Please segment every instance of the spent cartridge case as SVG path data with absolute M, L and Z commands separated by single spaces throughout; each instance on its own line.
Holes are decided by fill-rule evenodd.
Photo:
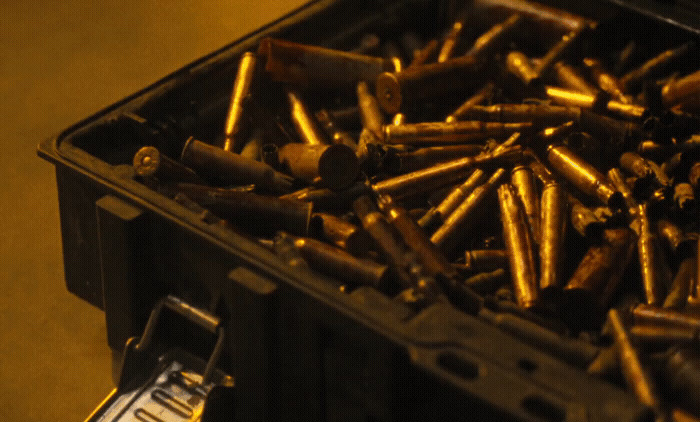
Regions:
M 659 408 L 660 402 L 653 382 L 642 366 L 638 353 L 632 344 L 630 337 L 619 313 L 616 309 L 611 309 L 608 314 L 608 322 L 613 339 L 614 338 L 615 346 L 622 371 L 629 388 L 633 390 L 639 401 L 655 409 Z
M 374 82 L 381 72 L 391 69 L 392 64 L 382 58 L 347 52 L 309 45 L 305 45 L 278 39 L 266 38 L 260 41 L 258 55 L 264 63 L 264 69 L 274 81 L 291 83 L 303 86 L 324 87 L 353 86 L 359 81 Z
M 268 233 L 278 230 L 284 230 L 291 233 L 304 236 L 308 233 L 311 218 L 312 204 L 299 201 L 291 200 L 228 189 L 213 188 L 208 186 L 189 184 L 178 184 L 178 190 L 217 216 L 230 221 L 239 228 L 251 228 Z
M 667 50 L 652 58 L 644 63 L 639 67 L 629 72 L 620 78 L 621 83 L 627 92 L 633 92 L 640 87 L 644 81 L 657 77 L 664 72 L 675 62 L 681 59 L 689 53 L 694 47 L 694 42 L 689 42 L 673 49 Z
M 486 32 L 481 35 L 477 38 L 472 46 L 465 55 L 483 58 L 489 57 L 493 54 L 500 50 L 515 36 L 524 20 L 521 15 L 516 13 L 511 15 L 504 21 L 493 26 Z
M 700 186 L 700 162 L 695 162 L 692 166 L 689 171 L 688 176 L 689 181 L 691 185 L 694 189 L 698 189 Z
M 464 285 L 468 287 L 479 294 L 484 294 L 493 293 L 494 291 L 510 282 L 510 276 L 508 271 L 502 268 L 498 268 L 492 271 L 482 272 L 471 276 L 464 280 Z
M 476 219 L 483 210 L 481 206 L 486 198 L 495 190 L 505 173 L 505 169 L 499 168 L 493 173 L 485 183 L 475 188 L 446 219 L 430 238 L 431 242 L 447 253 L 451 252 L 457 245 L 459 241 L 465 237 L 465 231 L 476 223 Z
M 550 86 L 545 87 L 546 94 L 555 104 L 588 109 L 593 109 L 599 111 L 606 111 L 617 115 L 623 118 L 638 121 L 644 120 L 649 115 L 649 111 L 645 107 L 613 100 L 607 101 L 605 97 L 600 95 L 592 95 Z
M 243 147 L 246 134 L 244 127 L 246 122 L 245 111 L 245 107 L 251 94 L 251 88 L 256 69 L 256 55 L 251 52 L 246 52 L 241 57 L 236 77 L 234 81 L 229 108 L 226 118 L 224 130 L 225 138 L 223 149 L 227 151 L 240 152 Z
M 515 76 L 527 86 L 533 84 L 537 84 L 540 82 L 540 78 L 535 68 L 531 63 L 530 59 L 524 54 L 518 51 L 511 51 L 506 58 L 506 66 L 508 71 Z
M 678 183 L 674 185 L 674 191 L 673 196 L 674 202 L 680 210 L 685 211 L 690 211 L 694 209 L 696 203 L 695 198 L 693 186 L 689 183 Z
M 518 145 L 507 148 L 498 154 L 488 152 L 472 157 L 465 157 L 435 165 L 431 167 L 391 178 L 375 183 L 372 187 L 378 194 L 388 194 L 395 198 L 403 197 L 415 194 L 427 192 L 431 190 L 457 181 L 467 176 L 473 168 L 477 166 L 516 159 L 520 157 L 522 153 Z
M 564 34 L 558 42 L 548 50 L 548 51 L 539 61 L 535 69 L 535 71 L 538 75 L 543 76 L 549 73 L 555 63 L 559 61 L 569 50 L 586 29 L 594 25 L 594 24 L 589 23 L 587 24 L 575 29 Z
M 567 216 L 567 201 L 565 192 L 562 186 L 556 182 L 547 184 L 543 187 L 541 205 L 541 215 L 540 254 L 540 276 L 539 285 L 541 290 L 556 288 L 561 286 L 562 271 L 561 266 L 564 256 L 564 239 Z
M 695 413 L 700 413 L 700 354 L 697 347 L 688 346 L 679 348 L 672 351 L 666 363 L 664 377 L 670 386 L 672 391 L 685 407 Z
M 629 333 L 635 343 L 646 345 L 659 346 L 667 348 L 673 345 L 698 343 L 700 340 L 700 330 L 696 330 L 685 328 L 672 328 L 661 326 L 645 324 L 631 326 Z
M 608 172 L 608 178 L 613 185 L 614 185 L 615 189 L 621 193 L 624 199 L 626 205 L 628 209 L 632 209 L 638 206 L 637 202 L 633 195 L 631 188 L 627 184 L 623 174 L 622 173 L 619 168 L 611 168 Z
M 617 191 L 612 183 L 594 167 L 576 155 L 564 145 L 550 145 L 547 149 L 547 157 L 549 162 L 555 170 L 561 174 L 571 183 L 587 195 L 596 197 L 604 204 L 615 210 L 620 209 L 624 206 L 624 199 L 621 193 Z
M 613 75 L 605 70 L 601 61 L 595 58 L 588 57 L 583 59 L 583 63 L 590 71 L 599 88 L 608 93 L 612 99 L 624 104 L 628 104 L 632 101 L 624 94 L 622 83 Z
M 472 121 L 456 121 L 451 123 L 443 122 L 426 122 L 410 124 L 384 126 L 384 138 L 386 143 L 392 144 L 415 145 L 439 145 L 482 142 L 489 138 L 496 138 L 509 136 L 516 132 L 528 132 L 532 126 L 531 122 L 508 123 Z
M 656 230 L 660 238 L 676 257 L 683 259 L 687 257 L 692 256 L 696 241 L 693 236 L 685 234 L 682 229 L 668 219 L 659 219 L 656 223 Z
M 498 269 L 505 269 L 508 265 L 508 255 L 506 250 L 500 249 L 485 249 L 481 250 L 465 250 L 465 269 L 471 271 L 483 273 L 484 272 L 494 271 Z
M 607 217 L 606 213 L 599 212 L 597 209 L 593 209 L 585 206 L 576 198 L 568 193 L 567 198 L 570 210 L 570 219 L 572 227 L 582 236 L 591 239 L 596 239 L 601 237 L 607 221 Z
M 429 62 L 438 54 L 438 50 L 440 47 L 440 42 L 436 39 L 432 39 L 422 48 L 418 50 L 414 50 L 413 54 L 413 58 L 409 64 L 405 69 L 409 69 L 417 67 Z
M 511 172 L 511 183 L 515 189 L 517 195 L 523 205 L 529 228 L 532 234 L 532 240 L 539 245 L 541 225 L 540 203 L 535 182 L 535 177 L 534 173 L 530 167 L 523 165 L 515 165 Z
M 590 84 L 576 69 L 560 61 L 554 64 L 553 68 L 556 79 L 561 86 L 565 88 L 591 96 L 596 96 L 598 93 L 598 89 Z
M 509 264 L 515 297 L 519 306 L 525 309 L 536 307 L 538 300 L 538 292 L 533 251 L 533 242 L 525 218 L 524 212 L 512 186 L 505 184 L 498 187 L 498 195 L 504 238 L 509 257 Z
M 663 308 L 677 309 L 681 309 L 686 305 L 693 283 L 696 271 L 696 257 L 688 257 L 681 261 L 668 294 L 663 303 Z
M 343 250 L 311 238 L 288 236 L 292 241 L 295 247 L 312 269 L 337 278 L 353 285 L 365 285 L 372 286 L 381 290 L 385 289 L 388 282 L 388 266 L 377 263 L 369 259 L 359 259 Z
M 663 105 L 668 108 L 676 107 L 683 111 L 694 113 L 700 112 L 700 70 L 679 79 L 673 79 L 663 86 L 661 94 Z
M 623 274 L 634 253 L 634 234 L 629 228 L 605 229 L 604 241 L 599 244 L 592 245 L 588 250 L 564 288 L 568 303 L 572 304 L 572 318 L 581 320 L 580 324 L 585 324 L 598 316 L 597 312 L 607 306 L 610 300 L 617 289 Z
M 457 90 L 480 86 L 483 82 L 484 75 L 482 71 L 483 65 L 475 56 L 462 56 L 439 63 L 435 63 L 418 66 L 410 66 L 401 72 L 395 73 L 384 72 L 376 79 L 376 96 L 383 110 L 391 114 L 401 111 L 402 105 L 409 104 L 416 100 L 438 96 Z
M 397 163 L 396 172 L 402 173 L 415 171 L 421 169 L 443 162 L 469 156 L 473 157 L 485 151 L 483 145 L 473 144 L 465 144 L 463 145 L 451 145 L 419 148 L 411 151 L 406 151 L 396 152 Z
M 663 186 L 670 186 L 671 182 L 669 178 L 661 168 L 657 164 L 650 160 L 645 159 L 637 153 L 628 151 L 622 154 L 619 159 L 621 168 L 626 170 L 641 178 L 653 177 Z
M 430 209 L 418 222 L 419 226 L 426 228 L 431 227 L 439 223 L 443 223 L 449 216 L 464 200 L 467 196 L 473 192 L 475 188 L 483 183 L 486 178 L 486 173 L 480 169 L 475 169 L 465 182 L 454 188 L 440 204 Z
M 375 242 L 380 252 L 397 277 L 399 282 L 404 289 L 413 287 L 414 282 L 414 278 L 409 274 L 408 270 L 411 265 L 412 256 L 408 253 L 408 249 L 397 230 L 393 227 L 379 211 L 373 201 L 367 194 L 356 199 L 353 203 L 352 207 L 355 213 L 360 220 L 363 227 Z
M 642 204 L 638 206 L 636 217 L 638 221 L 638 239 L 637 246 L 646 302 L 648 305 L 662 305 L 664 298 L 664 287 L 658 267 L 658 261 L 661 257 L 657 257 L 656 237 L 652 230 L 648 215 L 647 204 Z
M 327 188 L 307 187 L 291 193 L 283 195 L 279 198 L 286 199 L 291 199 L 300 201 L 313 203 L 315 209 L 334 210 L 346 210 L 357 197 L 370 193 L 371 189 L 369 185 L 364 182 L 358 181 L 346 189 L 339 191 L 335 191 Z
M 349 253 L 356 256 L 361 256 L 365 254 L 374 247 L 373 241 L 366 232 L 357 226 L 331 214 L 325 213 L 314 213 L 312 216 L 312 227 L 320 232 L 319 236 L 345 250 Z M 314 227 L 316 225 L 321 227 Z
M 370 92 L 368 84 L 362 81 L 357 84 L 356 91 L 362 124 L 364 128 L 373 132 L 378 139 L 383 139 L 384 135 L 383 129 L 384 121 L 383 115 L 380 109 L 376 98 Z
M 516 13 L 528 19 L 543 25 L 548 30 L 557 29 L 570 31 L 581 27 L 586 21 L 581 17 L 556 8 L 550 7 L 540 3 L 530 1 L 508 0 L 476 0 L 473 5 L 478 9 L 484 10 L 490 14 L 504 12 L 508 14 L 512 14 Z
M 311 115 L 298 92 L 291 90 L 287 90 L 287 99 L 289 104 L 292 122 L 302 142 L 311 145 L 323 145 L 329 143 L 325 135 L 318 126 Z
M 155 178 L 162 182 L 178 182 L 203 183 L 202 179 L 191 169 L 161 153 L 158 149 L 152 146 L 146 146 L 139 149 L 132 159 L 133 166 L 137 175 L 146 178 Z
M 263 189 L 278 192 L 289 191 L 292 186 L 293 178 L 277 171 L 268 165 L 199 141 L 190 136 L 184 146 L 180 161 L 202 173 L 231 184 L 248 184 L 252 183 Z
M 671 309 L 657 307 L 644 304 L 640 304 L 631 309 L 635 324 L 648 324 L 666 327 L 679 328 L 700 329 L 700 318 L 696 315 Z
M 456 20 L 453 24 L 444 39 L 438 55 L 437 62 L 441 63 L 446 61 L 452 57 L 455 49 L 460 39 L 461 34 L 464 28 L 465 24 L 464 20 Z
M 543 104 L 496 104 L 489 106 L 482 106 L 474 104 L 467 109 L 460 113 L 459 118 L 465 120 L 473 120 L 489 122 L 499 122 L 503 123 L 514 122 L 532 122 L 534 126 L 538 128 L 562 125 L 567 122 L 579 120 L 581 112 L 580 108 L 575 107 L 555 106 Z
M 441 275 L 450 279 L 456 279 L 457 273 L 443 253 L 439 249 L 436 245 L 432 243 L 421 227 L 415 222 L 404 208 L 396 204 L 391 197 L 387 195 L 383 195 L 378 198 L 379 206 L 380 210 L 384 213 L 388 221 L 397 229 L 406 245 L 416 253 L 417 260 L 421 264 L 428 275 L 433 276 Z
M 470 97 L 447 117 L 445 121 L 449 123 L 460 120 L 470 119 L 468 113 L 471 108 L 484 102 L 493 95 L 495 86 L 492 82 L 488 82 L 480 89 Z M 486 119 L 474 118 L 474 120 L 484 120 Z
M 321 186 L 336 190 L 340 190 L 348 187 L 356 180 L 360 170 L 359 162 L 355 153 L 350 147 L 341 144 L 331 145 L 315 145 L 290 143 L 281 147 L 278 153 L 280 162 L 296 177 L 312 182 L 319 178 Z
M 532 160 L 529 161 L 528 166 L 532 169 L 535 176 L 539 179 L 542 184 L 546 184 L 557 180 L 551 170 L 543 163 L 540 160 L 535 154 L 531 154 Z
M 359 148 L 357 143 L 351 134 L 338 128 L 331 114 L 328 110 L 323 109 L 316 112 L 315 117 L 330 139 L 332 144 L 342 144 L 350 147 L 355 151 Z

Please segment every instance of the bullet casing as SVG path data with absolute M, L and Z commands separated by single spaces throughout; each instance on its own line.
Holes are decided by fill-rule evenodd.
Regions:
M 638 205 L 636 200 L 633 195 L 631 188 L 627 184 L 623 174 L 622 173 L 619 168 L 611 168 L 608 172 L 608 178 L 613 185 L 614 185 L 615 189 L 621 193 L 624 199 L 626 205 L 628 209 L 636 209 Z
M 388 266 L 379 264 L 369 259 L 359 259 L 343 250 L 314 239 L 289 236 L 294 244 L 310 267 L 320 272 L 327 274 L 354 285 L 366 285 L 381 289 L 385 289 L 388 282 Z
M 620 82 L 625 88 L 626 92 L 632 92 L 641 86 L 642 82 L 657 76 L 668 68 L 674 62 L 682 58 L 694 48 L 694 42 L 689 42 L 673 49 L 667 50 L 647 61 L 639 67 L 629 72 L 620 78 Z
M 630 328 L 629 333 L 632 339 L 637 343 L 645 345 L 656 345 L 667 348 L 673 345 L 698 343 L 700 340 L 700 330 L 696 330 L 685 328 L 672 328 L 660 326 L 644 324 L 642 325 L 635 325 Z
M 465 250 L 465 268 L 469 270 L 482 273 L 491 271 L 492 272 L 499 269 L 507 269 L 509 259 L 507 251 L 502 249 L 486 249 L 482 250 Z
M 336 123 L 328 110 L 323 109 L 318 111 L 315 115 L 316 118 L 330 139 L 332 144 L 342 144 L 351 147 L 355 152 L 358 148 L 358 145 L 354 138 L 349 133 L 339 129 L 336 124 Z
M 636 305 L 632 310 L 635 324 L 647 324 L 675 328 L 687 328 L 695 330 L 700 329 L 700 318 L 696 315 L 671 309 L 662 308 L 644 304 Z
M 414 50 L 413 55 L 413 59 L 405 69 L 406 70 L 417 67 L 429 62 L 438 52 L 438 48 L 441 48 L 438 39 L 432 39 L 422 48 L 418 50 Z
M 373 241 L 365 231 L 353 224 L 331 214 L 323 213 L 314 213 L 311 218 L 320 225 L 320 235 L 326 240 L 333 243 L 354 256 L 360 256 L 364 255 L 375 246 Z
M 524 212 L 512 186 L 505 184 L 498 187 L 498 195 L 504 238 L 509 257 L 509 266 L 513 283 L 514 292 L 519 306 L 526 309 L 534 308 L 538 302 L 538 292 L 533 251 L 533 242 L 525 218 Z
M 555 73 L 556 78 L 560 85 L 565 88 L 591 96 L 594 96 L 598 94 L 598 89 L 590 84 L 581 76 L 577 70 L 561 61 L 555 63 L 553 68 Z
M 271 38 L 266 38 L 260 41 L 258 55 L 263 58 L 264 68 L 274 81 L 291 83 L 303 86 L 326 87 L 353 86 L 359 81 L 374 82 L 380 73 L 391 69 L 393 65 L 382 58 L 347 52 Z
M 460 116 L 464 119 L 470 119 L 489 122 L 489 121 L 505 123 L 514 122 L 532 122 L 534 127 L 539 128 L 558 126 L 570 121 L 577 122 L 580 118 L 581 112 L 580 108 L 576 107 L 555 106 L 543 104 L 496 104 L 489 106 L 484 106 L 474 105 Z
M 657 267 L 658 260 L 655 242 L 656 242 L 656 237 L 652 232 L 647 211 L 647 204 L 642 204 L 638 206 L 637 216 L 639 232 L 637 246 L 640 266 L 646 301 L 650 305 L 662 305 L 664 298 L 664 287 L 662 283 L 661 276 Z
M 402 173 L 414 171 L 428 167 L 447 161 L 469 156 L 473 157 L 485 152 L 485 148 L 481 145 L 475 144 L 465 144 L 463 145 L 451 145 L 419 148 L 411 151 L 396 152 L 395 155 L 398 160 L 398 166 L 395 171 Z
M 227 151 L 238 152 L 242 149 L 246 134 L 243 129 L 245 116 L 245 105 L 251 93 L 251 88 L 256 69 L 256 55 L 250 52 L 246 52 L 241 56 L 237 73 L 232 90 L 231 98 L 224 129 L 225 139 L 223 149 Z
M 628 387 L 632 389 L 640 402 L 649 406 L 654 409 L 659 409 L 660 403 L 657 392 L 655 390 L 653 382 L 642 366 L 637 351 L 633 346 L 630 339 L 621 317 L 616 309 L 611 309 L 608 314 L 608 323 L 615 342 L 615 348 L 618 354 L 618 358 Z
M 371 94 L 367 83 L 362 81 L 357 84 L 356 91 L 362 124 L 364 128 L 371 131 L 380 140 L 382 140 L 384 136 L 383 128 L 384 122 L 384 118 L 376 98 Z
M 682 78 L 669 81 L 662 89 L 661 93 L 662 101 L 665 107 L 669 108 L 676 107 L 684 111 L 695 113 L 700 112 L 700 71 L 697 71 Z
M 550 145 L 547 149 L 547 158 L 553 168 L 584 193 L 590 196 L 595 196 L 604 204 L 614 209 L 620 209 L 624 204 L 624 198 L 606 178 L 605 176 L 592 166 L 576 155 L 565 146 L 561 145 Z
M 331 145 L 316 145 L 289 143 L 280 148 L 278 154 L 280 162 L 289 169 L 290 173 L 297 177 L 312 182 L 318 178 L 323 186 L 335 190 L 340 190 L 348 187 L 356 180 L 360 170 L 358 158 L 350 147 L 341 144 Z
M 464 200 L 469 195 L 473 192 L 476 187 L 485 182 L 486 174 L 482 169 L 475 169 L 466 180 L 466 181 L 453 189 L 442 202 L 435 207 L 430 209 L 417 223 L 422 227 L 430 227 L 438 223 L 444 222 L 449 216 Z
M 329 143 L 325 135 L 318 126 L 304 103 L 299 93 L 293 90 L 287 90 L 287 99 L 289 104 L 292 122 L 299 136 L 303 143 L 311 145 L 324 145 Z
M 468 111 L 475 106 L 485 102 L 488 98 L 492 96 L 495 88 L 495 85 L 491 82 L 487 82 L 484 86 L 477 91 L 447 117 L 445 121 L 449 123 L 459 120 L 469 119 Z M 477 117 L 473 120 L 486 120 Z
M 539 3 L 529 1 L 509 0 L 476 0 L 473 5 L 478 9 L 484 10 L 490 14 L 494 14 L 505 13 L 509 15 L 516 13 L 543 26 L 548 31 L 555 29 L 571 31 L 580 28 L 586 21 L 582 17 Z
M 481 206 L 486 198 L 490 195 L 500 182 L 500 180 L 505 174 L 505 169 L 499 168 L 493 173 L 485 183 L 473 189 L 472 191 L 446 219 L 430 238 L 431 242 L 447 253 L 450 253 L 457 245 L 461 237 L 464 238 L 467 230 L 473 226 L 483 210 Z
M 339 191 L 335 191 L 328 188 L 309 187 L 301 189 L 297 191 L 283 195 L 279 198 L 286 199 L 291 199 L 304 202 L 310 202 L 314 204 L 314 209 L 321 209 L 344 210 L 348 208 L 357 197 L 367 194 L 371 191 L 370 186 L 364 182 L 358 181 L 349 187 Z
M 474 57 L 485 58 L 495 53 L 504 47 L 512 37 L 516 35 L 524 20 L 522 16 L 516 13 L 511 15 L 504 21 L 493 26 L 486 32 L 479 36 L 475 41 L 473 45 L 465 55 Z
M 418 66 L 411 66 L 398 73 L 383 72 L 376 80 L 376 96 L 383 110 L 391 114 L 399 112 L 404 106 L 416 100 L 443 95 L 443 94 L 472 87 L 476 87 L 483 83 L 483 64 L 475 56 L 462 56 L 439 63 L 435 63 Z
M 531 63 L 529 58 L 521 52 L 517 51 L 511 51 L 506 58 L 506 66 L 508 71 L 515 76 L 527 86 L 534 84 L 538 84 L 540 81 L 540 77 L 535 68 Z
M 202 179 L 191 169 L 161 153 L 158 149 L 152 146 L 146 146 L 139 149 L 132 159 L 133 166 L 137 175 L 146 178 L 155 178 L 163 182 L 170 182 L 174 181 L 196 183 L 203 183 Z
M 208 186 L 189 184 L 178 184 L 178 190 L 217 216 L 232 222 L 238 227 L 248 228 L 252 227 L 259 231 L 272 232 L 279 230 L 284 230 L 294 234 L 304 236 L 308 234 L 312 209 L 312 204 L 298 201 L 227 189 L 213 188 Z
M 694 207 L 696 202 L 695 197 L 693 186 L 689 183 L 678 183 L 674 185 L 674 191 L 673 196 L 674 202 L 681 210 L 686 211 L 691 211 Z
M 624 94 L 622 83 L 613 75 L 605 70 L 600 60 L 591 57 L 583 58 L 583 63 L 589 70 L 596 81 L 599 88 L 611 95 L 611 98 L 624 104 L 630 103 L 630 99 Z
M 634 253 L 634 234 L 630 229 L 624 228 L 610 229 L 605 231 L 605 241 L 600 244 L 591 246 L 586 253 L 573 274 L 564 288 L 564 292 L 570 298 L 567 302 L 578 308 L 573 310 L 575 314 L 583 314 L 595 318 L 600 309 L 608 305 L 620 282 L 623 274 Z
M 484 294 L 491 293 L 510 282 L 510 274 L 506 269 L 498 268 L 492 271 L 481 272 L 472 276 L 471 276 L 464 280 L 464 285 L 480 294 Z
M 600 94 L 592 95 L 550 86 L 545 87 L 547 97 L 557 104 L 573 107 L 577 107 L 599 111 L 607 111 L 626 119 L 637 121 L 643 120 L 648 116 L 649 112 L 645 107 L 613 100 L 608 100 Z
M 567 203 L 565 192 L 562 186 L 557 183 L 550 183 L 545 185 L 542 192 L 541 207 L 542 218 L 541 223 L 540 250 L 540 277 L 539 284 L 541 290 L 561 287 L 561 266 L 564 256 L 564 236 L 566 227 Z
M 521 148 L 517 146 L 512 146 L 495 155 L 491 153 L 484 153 L 474 157 L 466 157 L 438 164 L 434 166 L 381 181 L 374 184 L 373 189 L 380 194 L 388 194 L 395 198 L 406 197 L 414 194 L 423 193 L 459 180 L 467 176 L 472 168 L 477 166 L 516 159 L 521 156 Z
M 515 189 L 517 195 L 524 208 L 525 214 L 527 218 L 528 226 L 532 234 L 532 239 L 536 244 L 540 244 L 541 226 L 540 201 L 535 183 L 535 177 L 534 173 L 530 167 L 523 165 L 516 165 L 511 172 L 511 183 Z
M 239 155 L 199 141 L 190 136 L 185 144 L 181 157 L 181 161 L 197 170 L 230 184 L 253 184 L 264 189 L 280 192 L 288 191 L 292 185 L 292 178 L 275 170 L 270 166 L 255 160 L 243 157 Z
M 451 58 L 453 55 L 454 50 L 458 43 L 463 29 L 466 23 L 462 20 L 457 20 L 452 26 L 450 30 L 446 36 L 441 47 L 440 51 L 438 55 L 437 62 L 440 63 L 444 62 Z
M 516 132 L 528 132 L 532 127 L 532 123 L 528 122 L 510 123 L 471 121 L 456 121 L 451 123 L 443 122 L 428 122 L 398 125 L 384 125 L 384 138 L 387 143 L 392 144 L 415 145 L 432 145 L 482 142 L 489 138 L 507 137 Z
M 696 257 L 688 257 L 681 261 L 681 262 L 671 285 L 669 292 L 663 303 L 663 308 L 677 309 L 678 310 L 684 308 L 691 292 L 696 271 Z
M 548 51 L 539 61 L 535 69 L 536 74 L 541 77 L 549 73 L 553 65 L 561 59 L 568 51 L 585 30 L 593 25 L 592 23 L 588 23 L 564 34 L 558 42 L 548 50 Z

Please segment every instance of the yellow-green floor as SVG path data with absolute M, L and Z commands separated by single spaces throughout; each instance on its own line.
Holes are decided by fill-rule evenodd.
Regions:
M 141 88 L 189 62 L 233 40 L 301 4 L 302 0 L 222 1 L 195 1 L 161 2 L 153 0 L 68 0 L 64 1 L 0 1 L 0 177 L 0 422 L 81 421 L 112 388 L 110 351 L 106 343 L 104 316 L 101 312 L 68 293 L 64 284 L 57 197 L 53 166 L 36 157 L 36 144 L 82 118 Z

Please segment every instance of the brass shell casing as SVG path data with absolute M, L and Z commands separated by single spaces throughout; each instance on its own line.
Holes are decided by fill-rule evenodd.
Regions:
M 224 129 L 225 141 L 223 149 L 227 151 L 238 152 L 243 148 L 244 139 L 245 134 L 243 130 L 245 105 L 251 93 L 251 88 L 256 69 L 256 55 L 251 52 L 246 52 L 241 57 L 236 77 L 234 81 L 231 98 Z
M 498 187 L 498 196 L 505 242 L 509 257 L 509 262 L 514 291 L 518 305 L 523 308 L 527 309 L 535 307 L 538 302 L 538 293 L 533 252 L 533 242 L 525 218 L 524 212 L 512 186 L 505 184 Z
M 317 145 L 290 143 L 279 148 L 278 155 L 280 162 L 288 168 L 291 174 L 298 178 L 312 182 L 320 177 L 320 184 L 331 189 L 338 190 L 348 187 L 356 180 L 360 170 L 359 162 L 355 153 L 350 147 L 341 144 L 329 145 Z
M 567 203 L 565 191 L 559 183 L 550 183 L 545 185 L 542 192 L 541 207 L 541 219 L 540 254 L 540 276 L 539 285 L 542 290 L 561 287 L 561 264 L 564 257 L 563 243 L 567 220 Z

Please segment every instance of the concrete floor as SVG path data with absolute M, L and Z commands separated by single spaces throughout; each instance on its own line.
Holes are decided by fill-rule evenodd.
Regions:
M 38 143 L 73 123 L 300 5 L 303 1 L 266 0 L 251 2 L 243 0 L 207 1 L 184 0 L 168 4 L 154 0 L 67 0 L 55 2 L 0 2 L 0 113 L 2 148 L 0 157 L 0 278 L 0 422 L 82 421 L 112 388 L 110 351 L 107 345 L 103 313 L 65 291 L 54 167 L 36 157 L 35 148 Z

